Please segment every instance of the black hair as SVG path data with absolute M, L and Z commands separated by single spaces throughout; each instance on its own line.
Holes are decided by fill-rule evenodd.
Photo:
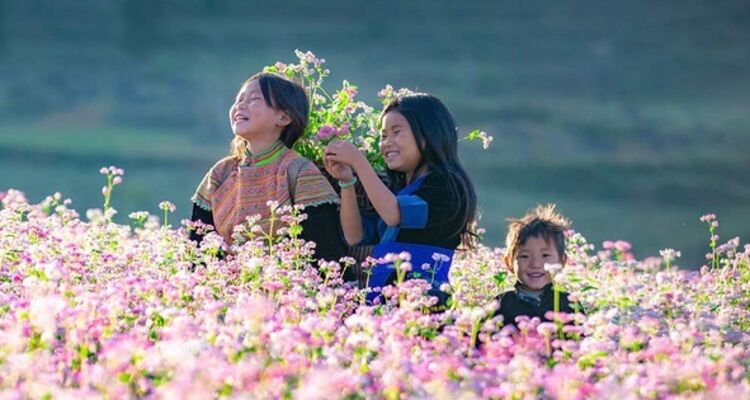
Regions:
M 538 205 L 533 209 L 528 212 L 520 219 L 508 219 L 508 232 L 506 236 L 506 255 L 508 264 L 512 266 L 512 261 L 517 255 L 520 249 L 527 241 L 530 237 L 538 237 L 552 243 L 563 261 L 566 259 L 566 240 L 565 233 L 570 227 L 570 221 L 556 210 L 556 204 L 549 204 L 545 205 Z
M 474 187 L 468 175 L 460 163 L 458 152 L 458 131 L 455 120 L 445 105 L 435 96 L 423 93 L 413 93 L 392 100 L 384 109 L 381 115 L 381 120 L 388 112 L 398 112 L 408 121 L 421 155 L 421 160 L 417 170 L 426 165 L 429 171 L 438 171 L 444 173 L 448 179 L 446 183 L 452 198 L 459 206 L 455 209 L 462 223 L 455 235 L 459 235 L 463 244 L 471 249 L 474 245 L 477 236 L 473 228 L 476 221 L 477 207 L 477 199 Z M 396 188 L 405 184 L 404 174 L 387 170 L 389 181 Z
M 310 107 L 308 98 L 304 88 L 296 82 L 287 79 L 277 74 L 261 72 L 254 75 L 247 79 L 246 83 L 257 80 L 266 104 L 273 109 L 284 111 L 290 118 L 291 122 L 283 130 L 280 137 L 281 141 L 289 148 L 301 137 L 307 126 Z

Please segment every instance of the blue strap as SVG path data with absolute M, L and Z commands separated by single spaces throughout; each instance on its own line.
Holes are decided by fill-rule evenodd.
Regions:
M 401 228 L 410 229 L 418 229 L 426 227 L 428 218 L 428 205 L 422 198 L 413 194 L 422 187 L 421 186 L 427 174 L 421 176 L 415 180 L 396 194 L 396 198 L 400 209 L 401 223 L 397 226 L 387 226 L 383 220 L 379 218 L 377 222 L 377 228 L 380 238 L 380 243 L 395 242 Z

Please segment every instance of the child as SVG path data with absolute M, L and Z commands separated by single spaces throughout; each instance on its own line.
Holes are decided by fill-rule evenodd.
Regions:
M 290 149 L 303 133 L 308 121 L 309 103 L 306 93 L 301 86 L 278 75 L 267 73 L 259 73 L 251 77 L 241 86 L 234 103 L 229 110 L 229 117 L 234 137 L 231 146 L 231 154 L 215 164 L 204 177 L 192 199 L 194 204 L 192 219 L 213 225 L 227 243 L 232 243 L 233 227 L 244 222 L 246 217 L 258 214 L 262 217 L 258 223 L 268 233 L 270 212 L 267 201 L 276 201 L 279 206 L 297 204 L 306 205 L 304 212 L 309 217 L 302 224 L 303 230 L 300 236 L 306 240 L 316 242 L 316 257 L 328 259 L 337 259 L 345 254 L 346 250 L 336 223 L 338 197 L 331 185 L 314 164 Z M 192 233 L 190 238 L 200 242 L 202 236 Z
M 549 311 L 554 311 L 554 294 L 551 276 L 545 268 L 545 264 L 554 265 L 563 265 L 567 262 L 565 232 L 569 227 L 569 221 L 555 210 L 555 205 L 538 206 L 520 219 L 509 219 L 509 226 L 506 238 L 506 249 L 505 260 L 507 267 L 518 277 L 515 289 L 501 295 L 500 307 L 496 314 L 504 315 L 503 323 L 515 325 L 516 317 L 523 315 L 548 320 L 544 315 Z M 561 292 L 559 298 L 559 312 L 573 313 L 567 294 Z
M 416 271 L 436 288 L 448 280 L 448 274 L 454 251 L 462 242 L 470 247 L 475 236 L 470 225 L 475 219 L 477 201 L 473 185 L 460 163 L 457 151 L 457 129 L 453 117 L 441 101 L 432 95 L 417 93 L 394 99 L 384 110 L 381 117 L 383 125 L 380 141 L 380 151 L 386 162 L 390 186 L 386 186 L 360 151 L 348 141 L 334 141 L 326 147 L 325 166 L 341 187 L 340 221 L 347 244 L 376 244 L 372 254 L 375 258 L 404 251 L 411 253 L 412 277 Z M 369 286 L 375 288 L 390 284 L 395 274 L 392 265 L 381 264 L 375 267 L 369 279 Z M 362 218 L 357 204 L 354 185 L 359 179 L 377 214 L 374 218 Z

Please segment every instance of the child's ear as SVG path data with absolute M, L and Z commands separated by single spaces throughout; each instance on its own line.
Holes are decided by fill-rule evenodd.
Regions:
M 276 122 L 277 126 L 282 127 L 288 126 L 291 122 L 291 118 L 289 116 L 286 112 L 281 112 Z

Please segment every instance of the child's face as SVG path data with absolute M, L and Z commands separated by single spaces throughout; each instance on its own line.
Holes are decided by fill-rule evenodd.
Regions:
M 554 244 L 540 236 L 534 236 L 528 238 L 524 244 L 520 246 L 518 253 L 515 260 L 515 270 L 518 280 L 527 288 L 531 290 L 539 290 L 551 282 L 550 274 L 544 268 L 544 264 L 562 264 L 563 261 Z
M 383 119 L 383 130 L 381 134 L 380 145 L 380 151 L 383 156 L 387 166 L 391 170 L 410 174 L 415 171 L 421 160 L 421 154 L 417 145 L 414 135 L 406 118 L 401 113 L 394 111 L 386 113 Z
M 263 96 L 258 80 L 255 79 L 242 86 L 238 93 L 234 103 L 230 108 L 229 113 L 230 122 L 234 134 L 247 140 L 252 140 L 264 135 L 273 134 L 280 134 L 283 127 L 282 123 L 284 115 L 283 111 L 275 110 L 267 105 Z

